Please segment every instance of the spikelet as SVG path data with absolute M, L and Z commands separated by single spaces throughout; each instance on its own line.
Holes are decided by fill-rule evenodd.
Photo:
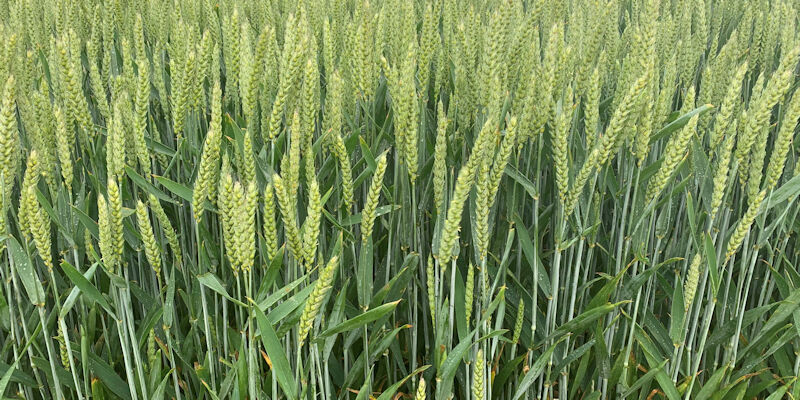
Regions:
M 144 246 L 145 254 L 148 261 L 156 275 L 157 279 L 160 280 L 161 272 L 161 253 L 152 228 L 147 209 L 147 206 L 142 201 L 138 201 L 136 210 L 137 222 Z
M 317 249 L 320 229 L 320 222 L 322 214 L 322 207 L 319 186 L 317 182 L 316 177 L 307 175 L 309 190 L 309 202 L 307 210 L 307 216 L 303 228 L 303 256 L 307 270 L 312 268 Z
M 595 67 L 592 73 L 588 90 L 587 91 L 583 102 L 584 116 L 585 114 L 584 126 L 586 145 L 587 150 L 593 148 L 594 143 L 599 127 L 599 110 L 601 86 L 599 72 L 599 68 Z
M 747 175 L 746 186 L 746 191 L 748 198 L 756 197 L 760 189 L 763 176 L 763 170 L 766 154 L 766 147 L 771 127 L 766 125 L 764 125 L 759 131 L 755 142 L 751 147 L 751 153 L 749 159 L 749 171 Z
M 125 138 L 124 117 L 122 113 L 124 105 L 122 101 L 116 101 L 114 104 L 113 118 L 109 121 L 108 138 L 106 144 L 106 160 L 109 175 L 120 176 L 124 175 L 125 159 L 125 146 L 126 142 Z
M 2 101 L 0 108 L 0 179 L 2 179 L 2 195 L 4 199 L 9 199 L 12 190 L 14 185 L 14 179 L 16 175 L 19 161 L 19 137 L 17 129 L 16 112 L 15 81 L 13 76 L 9 76 L 5 84 Z
M 110 107 L 107 96 L 106 90 L 99 67 L 98 58 L 100 51 L 98 47 L 98 41 L 95 39 L 91 39 L 86 42 L 87 55 L 89 70 L 89 82 L 100 114 L 107 120 L 110 116 Z
M 71 28 L 68 33 L 56 41 L 56 49 L 58 53 L 58 58 L 59 74 L 64 85 L 68 114 L 71 122 L 75 122 L 80 127 L 90 133 L 91 121 L 86 100 L 81 91 L 80 52 L 80 44 L 77 40 L 75 33 Z
M 350 158 L 343 139 L 341 135 L 343 116 L 343 101 L 344 89 L 342 80 L 339 75 L 338 71 L 334 71 L 328 83 L 328 94 L 326 98 L 324 119 L 323 125 L 325 132 L 329 134 L 330 139 L 328 143 L 332 152 L 338 160 L 342 183 L 341 187 L 342 193 L 342 201 L 346 209 L 349 211 L 353 203 L 354 191 L 353 187 L 352 168 L 350 162 Z
M 607 162 L 611 157 L 612 151 L 618 147 L 624 140 L 624 135 L 621 135 L 628 124 L 630 120 L 634 119 L 631 114 L 637 109 L 638 100 L 641 94 L 645 91 L 649 78 L 648 73 L 643 73 L 630 87 L 614 112 L 611 118 L 607 129 L 600 142 L 600 153 L 598 159 L 603 163 Z
M 225 93 L 230 93 L 231 95 L 227 100 L 233 104 L 238 104 L 238 97 L 239 81 L 241 65 L 241 27 L 238 8 L 234 7 L 233 11 L 230 17 L 225 20 L 222 25 L 223 39 L 223 49 L 226 72 L 226 77 L 230 77 L 226 81 Z
M 374 63 L 375 59 L 375 53 L 373 44 L 375 35 L 373 19 L 366 15 L 359 15 L 358 18 L 354 18 L 355 30 L 351 25 L 354 33 L 352 45 L 353 53 L 350 58 L 354 75 L 356 94 L 358 97 L 367 98 L 371 97 L 374 89 L 375 75 Z
M 244 271 L 249 273 L 253 267 L 255 252 L 255 220 L 258 202 L 258 193 L 255 180 L 249 182 L 246 188 L 241 188 L 242 193 L 238 200 L 236 215 L 236 233 L 238 237 L 237 242 L 238 248 L 236 252 L 238 254 L 240 267 Z
M 180 58 L 178 57 L 171 61 L 171 67 L 175 66 L 176 74 L 174 79 L 175 83 L 171 88 L 173 93 L 171 108 L 172 110 L 173 130 L 178 137 L 182 137 L 184 125 L 186 117 L 186 113 L 189 107 L 189 100 L 190 80 L 191 68 L 194 66 L 196 57 L 193 49 L 185 56 L 185 61 L 180 66 Z
M 152 51 L 153 65 L 153 84 L 159 95 L 159 102 L 162 113 L 166 115 L 170 115 L 170 108 L 169 110 L 170 103 L 168 100 L 168 92 L 166 86 L 166 82 L 164 78 L 165 65 L 164 56 L 164 44 L 161 42 L 156 42 Z
M 293 204 L 296 198 L 291 195 L 283 178 L 275 173 L 272 180 L 281 213 L 286 239 L 290 252 L 296 260 L 302 260 L 303 254 L 303 248 L 299 230 L 296 219 L 295 208 Z
M 420 377 L 419 383 L 416 391 L 415 400 L 426 400 L 426 383 L 424 378 Z
M 575 208 L 578 200 L 589 178 L 595 167 L 599 167 L 601 164 L 599 159 L 601 150 L 599 146 L 597 146 L 591 150 L 583 165 L 574 179 L 572 186 L 567 194 L 564 207 L 564 211 L 565 215 L 571 215 Z
M 655 126 L 658 127 L 664 125 L 672 109 L 672 105 L 675 92 L 675 84 L 677 73 L 677 55 L 673 55 L 666 62 L 662 63 L 664 71 L 661 81 L 661 85 L 656 103 Z
M 60 360 L 63 368 L 69 371 L 70 369 L 70 356 L 66 344 L 68 337 L 65 329 L 65 325 L 62 318 L 59 315 L 57 326 L 58 324 L 58 334 L 55 338 L 59 345 Z
M 465 318 L 467 325 L 468 330 L 471 325 L 471 319 L 474 302 L 474 267 L 472 263 L 469 263 L 466 280 L 465 293 Z
M 296 110 L 293 116 L 289 139 L 290 141 L 288 159 L 285 155 L 283 161 L 288 168 L 284 169 L 284 164 L 282 163 L 281 167 L 288 184 L 288 192 L 293 199 L 297 199 L 298 195 L 300 171 L 302 165 L 301 154 L 301 149 L 303 138 L 300 121 L 299 114 Z
M 230 222 L 227 231 L 229 239 L 226 243 L 226 252 L 234 272 L 242 271 L 247 272 L 243 267 L 245 255 L 243 250 L 245 237 L 242 231 L 245 227 L 243 218 L 240 214 L 244 206 L 246 194 L 241 182 L 235 181 L 229 190 L 227 202 L 230 204 L 225 211 L 229 214 L 225 218 Z M 228 180 L 230 175 L 226 173 L 226 180 Z
M 558 192 L 558 196 L 563 205 L 565 203 L 569 182 L 569 156 L 568 152 L 569 120 L 571 108 L 571 100 L 568 96 L 561 105 L 560 112 L 557 113 L 555 121 L 555 128 L 552 132 L 552 138 L 553 162 L 555 166 L 555 179 Z
M 788 152 L 791 146 L 794 132 L 800 117 L 800 92 L 796 92 L 789 103 L 785 113 L 777 136 L 774 143 L 767 170 L 766 176 L 766 190 L 772 190 L 777 184 L 783 171 Z
M 199 46 L 199 59 L 200 63 L 199 80 L 201 82 L 205 79 L 210 83 L 214 81 L 214 67 L 216 66 L 215 62 L 218 58 L 218 54 L 214 53 L 216 49 L 216 44 L 211 37 L 210 31 L 207 28 L 203 33 Z M 202 91 L 203 85 L 198 85 L 200 90 Z
M 215 82 L 212 97 L 212 111 L 211 120 L 204 144 L 193 192 L 192 207 L 194 217 L 198 222 L 204 210 L 204 202 L 207 198 L 211 198 L 210 192 L 214 190 L 219 172 L 220 149 L 222 134 L 220 127 L 222 115 L 221 114 L 221 91 L 219 82 Z
M 256 77 L 261 77 L 273 75 L 278 76 L 277 53 L 277 44 L 275 36 L 275 29 L 268 24 L 265 24 L 262 29 L 257 40 L 255 51 Z M 275 81 L 271 82 L 264 82 L 261 88 L 262 93 L 270 97 L 274 95 L 274 90 L 277 86 Z M 267 112 L 262 111 L 266 116 Z
M 149 178 L 152 173 L 150 154 L 145 141 L 146 133 L 149 104 L 150 87 L 149 78 L 146 72 L 142 72 L 136 77 L 138 82 L 135 100 L 135 109 L 134 127 L 132 131 L 134 147 L 137 161 L 144 176 Z
M 484 375 L 485 363 L 483 349 L 479 349 L 476 356 L 475 363 L 473 367 L 472 396 L 476 400 L 484 400 L 485 396 L 484 379 Z
M 105 196 L 101 194 L 98 197 L 98 201 L 97 205 L 98 211 L 99 245 L 104 265 L 109 271 L 113 272 L 116 265 L 115 254 L 112 243 L 113 239 L 113 236 L 111 224 L 109 217 L 108 205 Z
M 241 158 L 241 163 L 239 167 L 239 173 L 242 181 L 247 182 L 254 181 L 256 172 L 255 159 L 255 155 L 253 145 L 253 132 L 249 130 L 244 132 L 243 146 Z
M 316 61 L 316 55 L 308 57 L 304 65 L 303 74 L 303 82 L 300 97 L 300 119 L 299 132 L 303 138 L 302 147 L 307 150 L 313 143 L 313 137 L 316 125 L 316 111 L 319 107 L 319 73 Z
M 59 160 L 60 169 L 63 180 L 67 190 L 71 192 L 72 188 L 73 174 L 73 165 L 71 155 L 71 147 L 70 136 L 68 132 L 66 117 L 60 107 L 55 106 L 53 112 L 56 123 L 56 132 L 57 152 Z
M 109 177 L 107 182 L 108 198 L 108 219 L 111 232 L 111 240 L 112 238 L 111 248 L 113 252 L 113 258 L 115 267 L 121 260 L 124 246 L 123 229 L 122 201 L 120 189 L 115 178 Z
M 35 246 L 42 260 L 49 270 L 52 270 L 53 266 L 51 246 L 50 225 L 50 221 L 36 196 L 36 186 L 28 186 L 26 195 L 27 199 L 26 202 L 30 204 L 28 219 L 29 228 L 33 237 Z
M 369 188 L 364 206 L 362 210 L 361 233 L 362 243 L 367 241 L 371 236 L 376 215 L 375 215 L 381 192 L 383 179 L 387 164 L 386 153 L 384 152 L 377 160 L 377 165 Z
M 42 85 L 42 89 L 32 91 L 30 100 L 27 99 L 22 102 L 31 104 L 20 107 L 23 115 L 27 114 L 23 111 L 32 106 L 35 111 L 32 116 L 30 125 L 27 131 L 29 143 L 32 149 L 36 149 L 39 153 L 41 166 L 41 173 L 50 188 L 56 188 L 56 175 L 57 169 L 56 165 L 57 153 L 57 148 L 52 118 L 53 109 L 49 100 L 49 92 L 46 85 Z
M 656 90 L 657 80 L 651 80 L 640 100 L 641 106 L 641 110 L 638 124 L 633 142 L 634 146 L 633 150 L 637 160 L 637 167 L 642 167 L 650 152 L 650 146 L 651 136 L 653 129 L 655 103 L 657 95 Z M 648 68 L 653 68 L 652 63 L 648 63 Z M 654 71 L 649 71 L 651 77 Z
M 331 139 L 331 145 L 334 154 L 339 162 L 342 184 L 342 199 L 346 209 L 349 210 L 353 203 L 354 191 L 353 184 L 352 172 L 349 155 L 348 154 L 343 139 L 339 133 L 334 133 Z
M 727 130 L 728 126 L 734 121 L 733 115 L 735 108 L 740 102 L 742 84 L 746 73 L 748 69 L 748 65 L 745 61 L 736 71 L 731 77 L 725 97 L 724 96 L 718 112 L 716 113 L 714 125 L 710 139 L 711 148 L 715 149 L 719 143 L 723 140 L 723 135 Z
M 684 286 L 684 301 L 685 313 L 687 313 L 691 307 L 695 298 L 697 288 L 701 272 L 700 270 L 702 258 L 700 254 L 696 254 L 693 259 L 688 272 Z
M 392 96 L 392 103 L 394 114 L 395 136 L 398 151 L 406 165 L 412 184 L 415 182 L 417 176 L 418 162 L 418 143 L 419 109 L 415 82 L 416 48 L 410 43 L 401 67 L 389 68 L 385 58 L 383 61 L 386 72 L 390 92 Z
M 446 163 L 447 147 L 447 124 L 448 126 L 447 116 L 444 110 L 443 101 L 439 100 L 437 111 L 438 120 L 434 154 L 433 177 L 434 200 L 437 212 L 437 214 L 443 214 L 444 209 L 447 167 Z
M 477 197 L 476 201 L 475 214 L 476 247 L 479 261 L 484 259 L 488 249 L 489 233 L 489 210 L 491 206 L 488 199 L 490 194 L 489 181 L 491 172 L 490 169 L 492 162 L 495 140 L 491 140 L 490 145 L 491 149 L 486 149 L 482 152 L 482 156 L 477 173 L 476 182 L 476 191 Z
M 29 190 L 34 189 L 34 194 L 40 178 L 40 166 L 38 153 L 36 150 L 32 150 L 26 162 L 26 168 L 23 179 L 21 189 L 21 197 L 18 212 L 19 229 L 28 239 L 32 233 L 31 230 L 31 221 L 33 210 L 35 206 L 36 196 L 29 196 Z
M 182 265 L 182 252 L 176 231 L 159 201 L 153 194 L 150 194 L 148 198 L 148 204 L 155 215 L 173 253 L 175 264 L 179 266 Z
M 440 44 L 440 36 L 438 30 L 439 19 L 438 14 L 434 14 L 431 4 L 427 4 L 423 15 L 423 19 L 420 33 L 419 42 L 418 70 L 420 86 L 424 95 L 427 91 L 429 83 L 432 60 Z
M 513 333 L 512 339 L 512 343 L 519 343 L 522 328 L 524 320 L 525 302 L 520 299 L 518 306 Z
M 134 43 L 136 56 L 136 64 L 137 70 L 135 95 L 136 127 L 136 131 L 143 136 L 147 121 L 147 116 L 149 107 L 150 87 L 150 64 L 146 53 L 143 23 L 141 15 L 137 15 L 135 22 L 135 39 Z
M 458 238 L 463 208 L 473 184 L 476 173 L 478 169 L 478 163 L 482 160 L 483 154 L 483 149 L 491 136 L 492 126 L 492 121 L 487 121 L 481 131 L 478 138 L 473 146 L 473 151 L 466 163 L 460 168 L 453 193 L 449 205 L 438 249 L 438 256 L 440 263 L 446 265 L 451 259 Z
M 688 124 L 674 135 L 666 145 L 662 163 L 655 175 L 649 180 L 645 198 L 645 204 L 652 202 L 661 192 L 667 184 L 669 179 L 682 159 L 684 158 L 687 151 L 689 141 L 697 126 L 698 118 L 696 115 L 690 119 Z
M 267 183 L 264 193 L 264 198 L 263 221 L 265 244 L 268 257 L 270 260 L 274 259 L 278 251 L 278 240 L 277 227 L 275 219 L 275 214 L 274 191 L 272 183 Z
M 256 69 L 248 24 L 241 24 L 240 30 L 239 63 L 239 75 L 238 79 L 240 95 L 242 102 L 242 112 L 245 118 L 247 125 L 248 131 L 252 130 L 255 126 L 255 119 L 256 105 L 258 90 L 258 77 L 256 74 Z
M 428 258 L 426 270 L 426 276 L 427 294 L 431 318 L 432 325 L 435 330 L 436 324 L 436 287 L 435 276 L 434 263 L 432 258 L 429 254 Z
M 280 132 L 281 124 L 285 106 L 289 99 L 289 96 L 301 80 L 305 57 L 308 46 L 308 39 L 303 29 L 303 24 L 297 22 L 294 16 L 290 15 L 286 23 L 287 29 L 285 41 L 281 58 L 281 75 L 277 93 L 271 109 L 268 127 L 268 136 L 269 140 L 274 140 Z
M 723 142 L 721 150 L 718 154 L 716 170 L 713 181 L 713 188 L 711 204 L 711 219 L 714 220 L 721 205 L 727 188 L 728 178 L 730 167 L 730 160 L 732 156 L 732 152 L 738 125 L 738 123 L 735 119 L 731 124 L 728 135 Z
M 298 342 L 301 349 L 313 326 L 314 321 L 323 305 L 323 302 L 332 285 L 336 270 L 338 266 L 338 256 L 334 255 L 328 262 L 325 268 L 321 270 L 313 289 L 306 302 L 302 312 L 299 324 Z
M 772 109 L 780 100 L 789 89 L 793 74 L 800 52 L 800 47 L 796 47 L 782 57 L 780 66 L 775 72 L 773 77 L 768 81 L 767 85 L 758 97 L 751 101 L 751 105 L 748 111 L 748 116 L 744 130 L 737 143 L 735 155 L 739 165 L 740 177 L 745 184 L 750 160 L 751 147 L 755 143 L 757 135 L 768 122 Z M 754 91 L 759 87 L 757 80 Z M 763 79 L 763 74 L 758 79 Z
M 149 365 L 154 365 L 157 360 L 158 354 L 156 351 L 156 347 L 155 330 L 151 329 L 148 334 L 146 352 Z
M 756 217 L 758 214 L 759 209 L 766 195 L 766 191 L 763 190 L 754 197 L 750 198 L 749 204 L 747 210 L 738 223 L 728 242 L 727 248 L 725 254 L 727 260 L 737 252 Z
M 236 227 L 235 222 L 236 204 L 233 197 L 233 192 L 234 184 L 227 162 L 223 162 L 223 171 L 219 186 L 219 192 L 218 205 L 220 213 L 223 236 L 223 242 L 226 248 L 231 254 L 236 251 L 236 236 L 234 231 Z M 228 257 L 234 273 L 238 273 L 238 263 L 235 259 Z

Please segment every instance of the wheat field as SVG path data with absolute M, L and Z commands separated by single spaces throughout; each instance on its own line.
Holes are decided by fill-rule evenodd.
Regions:
M 351 400 L 496 399 L 800 399 L 800 159 L 799 0 L 134 0 L 0 0 L 0 399 L 347 399 Z

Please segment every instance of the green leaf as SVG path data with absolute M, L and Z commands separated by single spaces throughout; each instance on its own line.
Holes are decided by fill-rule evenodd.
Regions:
M 550 277 L 548 276 L 547 272 L 543 267 L 541 262 L 536 255 L 533 243 L 527 229 L 518 214 L 514 214 L 514 220 L 518 233 L 519 242 L 522 248 L 523 253 L 533 273 L 538 274 L 538 284 L 543 293 L 544 296 L 549 298 L 551 295 Z
M 33 341 L 38 335 L 41 331 L 42 327 L 40 323 L 32 334 L 29 339 L 27 343 L 19 350 L 19 357 L 17 357 L 12 365 L 7 368 L 3 375 L 0 379 L 0 398 L 4 395 L 6 389 L 12 377 L 15 373 L 20 360 L 27 355 L 26 351 Z
M 537 358 L 533 365 L 520 382 L 512 399 L 516 400 L 522 397 L 533 383 L 536 378 L 544 371 L 544 369 L 556 347 L 560 342 L 566 339 L 566 335 L 554 343 L 541 355 Z
M 90 217 L 86 213 L 74 206 L 71 207 L 75 213 L 80 221 L 95 239 L 99 239 L 99 231 L 98 224 Z
M 798 378 L 792 378 L 789 382 L 782 386 L 776 391 L 766 398 L 766 400 L 778 400 L 782 399 L 784 395 L 795 381 Z
M 217 277 L 213 273 L 209 272 L 197 276 L 198 281 L 203 285 L 209 288 L 215 292 L 221 295 L 232 302 L 242 307 L 247 307 L 247 305 L 236 299 L 230 296 Z
M 651 136 L 650 141 L 651 144 L 659 140 L 668 136 L 672 133 L 680 129 L 686 125 L 692 117 L 708 111 L 714 108 L 711 104 L 706 104 L 692 110 L 681 116 L 665 126 L 655 134 Z
M 781 324 L 792 315 L 795 309 L 797 309 L 800 304 L 800 289 L 797 289 L 792 292 L 788 298 L 781 302 L 780 302 L 778 307 L 765 324 L 760 330 L 760 332 L 767 332 Z
M 62 261 L 61 268 L 67 277 L 91 302 L 99 304 L 103 309 L 107 311 L 112 318 L 116 318 L 115 314 L 110 304 L 107 300 L 93 284 L 76 269 L 66 261 Z M 61 312 L 60 317 L 64 317 L 69 310 L 65 308 Z
M 786 200 L 796 196 L 800 193 L 800 175 L 795 176 L 773 192 L 769 197 L 769 204 L 764 208 L 767 210 L 772 208 L 777 205 L 782 203 Z
M 650 382 L 656 374 L 662 372 L 663 368 L 669 360 L 664 360 L 659 366 L 655 368 L 651 368 L 648 372 L 639 378 L 621 397 L 624 398 L 630 398 L 631 395 L 638 390 L 644 385 Z
M 308 285 L 302 290 L 290 298 L 284 301 L 278 306 L 273 309 L 267 316 L 268 320 L 271 324 L 276 324 L 282 320 L 293 311 L 304 305 L 307 298 L 310 294 L 314 287 L 314 285 Z
M 723 379 L 727 370 L 728 365 L 726 364 L 716 371 L 706 382 L 696 396 L 696 400 L 705 400 L 710 398 L 719 388 L 719 386 Z
M 535 186 L 532 182 L 519 171 L 510 164 L 505 167 L 504 173 L 510 177 L 515 181 L 520 184 L 523 188 L 529 195 L 532 199 L 536 199 L 538 196 Z
M 508 330 L 496 330 L 481 338 L 473 342 L 473 338 L 478 329 L 476 327 L 472 332 L 465 337 L 448 355 L 442 364 L 438 374 L 439 385 L 437 385 L 436 398 L 440 398 L 444 399 L 449 398 L 452 391 L 453 382 L 457 369 L 460 365 L 465 354 L 473 345 L 479 343 L 484 340 L 504 334 Z
M 683 284 L 682 286 L 678 275 L 676 275 L 672 299 L 671 300 L 671 312 L 669 336 L 672 340 L 673 344 L 678 345 L 683 341 L 685 331 L 684 328 L 685 307 L 683 291 Z
M 630 299 L 616 303 L 610 303 L 593 308 L 582 313 L 573 319 L 563 324 L 553 331 L 544 341 L 547 342 L 561 336 L 569 334 L 574 336 L 583 332 L 589 324 L 606 315 L 622 304 L 631 303 Z
M 377 167 L 376 159 L 373 154 L 365 140 L 362 136 L 358 137 L 360 147 L 362 151 L 364 161 L 366 162 L 368 166 L 370 171 L 374 171 Z
M 273 328 L 262 311 L 257 307 L 251 307 L 255 312 L 257 321 L 261 335 L 262 343 L 268 356 L 271 361 L 271 368 L 279 384 L 289 399 L 293 399 L 297 398 L 296 386 L 292 370 L 285 354 L 284 349 Z
M 126 173 L 136 185 L 143 189 L 146 192 L 152 194 L 159 199 L 165 201 L 172 203 L 177 203 L 162 191 L 153 185 L 144 178 L 133 169 L 128 166 L 125 166 Z
M 511 361 L 506 363 L 495 377 L 492 383 L 492 388 L 493 398 L 497 398 L 500 397 L 496 394 L 502 392 L 502 387 L 508 380 L 516 371 L 520 364 L 528 357 L 528 353 L 523 353 Z
M 13 266 L 23 285 L 32 304 L 38 306 L 44 306 L 45 302 L 45 296 L 43 288 L 35 270 L 28 255 L 14 237 L 6 237 L 8 244 Z
M 388 303 L 367 311 L 351 319 L 344 321 L 336 326 L 328 329 L 324 331 L 317 336 L 317 339 L 322 339 L 328 336 L 352 330 L 360 327 L 368 323 L 376 320 L 393 311 L 402 300 L 398 300 L 393 302 Z
M 712 240 L 710 235 L 706 233 L 704 236 L 704 246 L 705 254 L 712 286 L 712 293 L 715 297 L 719 287 L 720 279 L 719 277 L 718 266 L 716 255 L 716 251 Z
M 155 179 L 162 185 L 168 189 L 172 193 L 189 202 L 193 201 L 192 200 L 192 189 L 185 186 L 162 176 L 154 176 Z
M 131 396 L 129 388 L 125 381 L 114 372 L 114 369 L 97 355 L 93 353 L 89 353 L 90 368 L 97 377 L 115 394 L 125 400 L 130 400 Z
M 376 399 L 379 400 L 390 400 L 395 394 L 400 387 L 407 381 L 414 376 L 424 371 L 430 367 L 430 365 L 425 365 L 418 368 L 405 377 L 388 388 Z
M 359 305 L 365 308 L 370 304 L 373 287 L 373 245 L 372 238 L 368 237 L 366 240 L 361 242 L 361 247 L 359 253 L 357 276 L 357 289 Z
M 154 400 L 163 400 L 167 383 L 169 382 L 169 378 L 172 373 L 174 373 L 174 369 L 170 369 L 165 375 L 159 384 L 153 392 L 151 399 Z
M 646 359 L 651 368 L 655 368 L 663 362 L 663 360 L 659 359 L 658 352 L 653 344 L 645 334 L 643 330 L 639 327 L 637 333 L 635 335 L 640 344 Z M 676 389 L 672 380 L 664 371 L 659 369 L 655 374 L 656 379 L 669 400 L 680 400 L 680 394 L 677 389 Z
M 344 227 L 350 226 L 358 224 L 362 221 L 362 215 L 360 212 L 349 216 L 345 218 L 341 221 L 341 226 Z M 399 210 L 403 207 L 399 205 L 384 205 L 376 208 L 376 218 L 394 211 Z

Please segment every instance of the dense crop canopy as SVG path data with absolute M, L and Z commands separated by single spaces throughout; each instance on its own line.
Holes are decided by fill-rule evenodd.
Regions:
M 800 147 L 798 0 L 136 0 L 0 0 L 0 397 L 18 399 L 468 399 L 775 399 L 800 397 Z

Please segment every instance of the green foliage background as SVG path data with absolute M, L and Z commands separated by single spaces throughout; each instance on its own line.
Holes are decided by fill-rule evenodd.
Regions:
M 800 117 L 798 0 L 669 0 L 372 0 L 169 0 L 0 0 L 0 278 L 0 396 L 18 399 L 426 399 L 734 399 L 799 397 L 800 286 L 798 121 Z

